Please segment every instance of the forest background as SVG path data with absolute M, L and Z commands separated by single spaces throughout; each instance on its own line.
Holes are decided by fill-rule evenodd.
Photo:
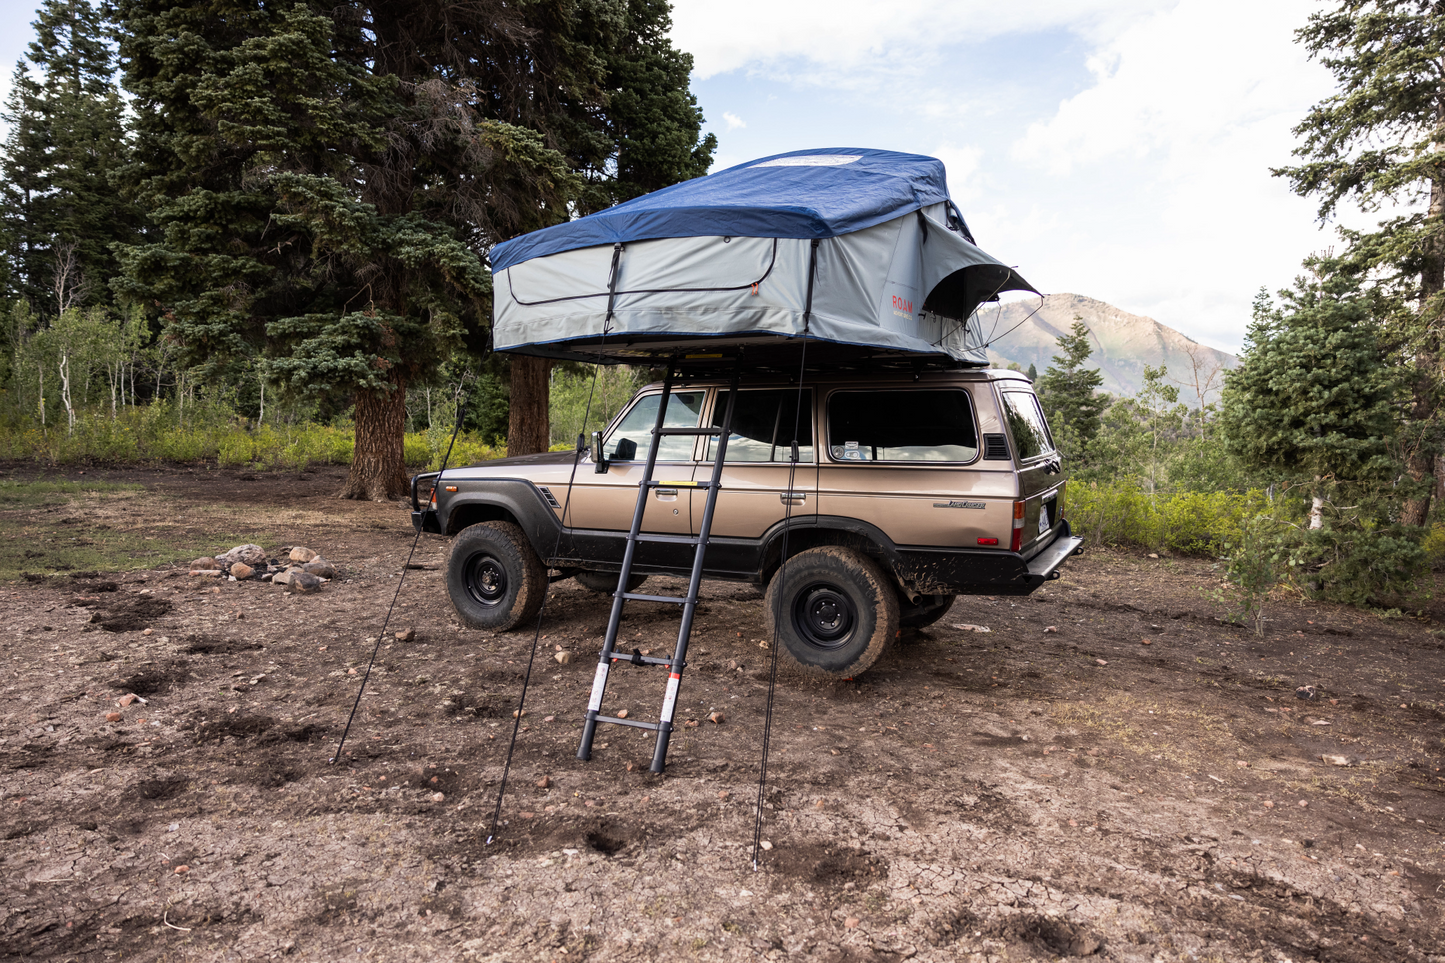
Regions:
M 45 0 L 4 109 L 11 130 L 0 155 L 0 456 L 51 464 L 173 461 L 287 470 L 325 461 L 352 465 L 346 497 L 398 498 L 410 472 L 441 463 L 463 388 L 470 400 L 453 463 L 572 445 L 578 434 L 606 424 L 648 372 L 549 363 L 488 353 L 491 286 L 484 255 L 496 242 L 708 172 L 716 145 L 687 86 L 692 59 L 669 41 L 670 5 L 658 0 L 350 4 Z M 1279 588 L 1393 610 L 1418 605 L 1445 553 L 1440 511 L 1445 372 L 1439 331 L 1445 270 L 1445 85 L 1428 52 L 1445 48 L 1445 17 L 1433 3 L 1348 0 L 1302 24 L 1297 39 L 1336 75 L 1339 90 L 1300 122 L 1297 164 L 1276 170 L 1328 220 L 1341 203 L 1402 210 L 1372 231 L 1342 231 L 1340 247 L 1306 262 L 1293 289 L 1259 296 L 1239 370 L 1149 371 L 1136 397 L 1104 395 L 1080 324 L 1037 382 L 1071 478 L 1067 516 L 1090 542 L 1219 557 L 1237 617 L 1257 617 L 1260 599 Z M 1205 403 L 1223 381 L 1222 402 Z

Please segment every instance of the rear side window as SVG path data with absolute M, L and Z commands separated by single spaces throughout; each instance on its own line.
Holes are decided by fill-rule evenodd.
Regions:
M 797 425 L 800 463 L 813 462 L 812 443 L 812 390 L 802 390 L 801 406 L 798 389 L 741 391 L 735 408 L 726 453 L 726 462 L 789 462 L 795 421 Z M 720 428 L 725 415 L 729 391 L 723 390 L 718 393 L 712 417 L 712 425 Z M 714 456 L 714 441 L 709 439 L 705 458 L 710 462 Z
M 660 392 L 641 397 L 608 437 L 603 449 L 607 458 L 619 461 L 646 460 L 661 399 Z M 664 423 L 665 427 L 697 427 L 705 396 L 704 391 L 686 391 L 671 393 Z M 694 436 L 663 436 L 658 455 L 658 461 L 691 461 L 693 452 Z
M 1006 391 L 1003 395 L 1006 419 L 1018 450 L 1020 460 L 1024 461 L 1052 452 L 1054 447 L 1043 415 L 1036 397 L 1031 392 L 1017 391 Z
M 978 457 L 978 438 L 968 392 L 955 389 L 934 390 L 836 391 L 828 402 L 828 441 L 831 458 L 839 461 L 968 463 Z

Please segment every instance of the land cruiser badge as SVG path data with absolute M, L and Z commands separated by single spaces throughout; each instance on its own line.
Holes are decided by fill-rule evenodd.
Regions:
M 932 507 L 941 508 L 978 509 L 982 510 L 986 508 L 986 503 L 974 501 L 959 501 L 955 500 L 946 502 L 934 502 Z

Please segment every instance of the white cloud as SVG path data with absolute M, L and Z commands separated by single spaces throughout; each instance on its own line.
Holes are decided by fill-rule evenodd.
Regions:
M 978 195 L 979 191 L 978 179 L 980 164 L 983 157 L 983 149 L 973 146 L 961 146 L 945 143 L 936 146 L 928 153 L 944 162 L 950 195 L 957 203 L 963 203 Z
M 1005 5 L 986 0 L 894 0 L 888 4 L 869 0 L 741 0 L 674 0 L 672 38 L 679 48 L 694 55 L 696 77 L 703 78 L 749 66 L 773 65 L 798 58 L 823 71 L 818 79 L 827 80 L 827 70 L 862 68 L 869 70 L 904 68 L 949 45 L 984 41 L 1008 33 L 1066 28 L 1091 36 L 1107 36 L 1117 32 L 1117 26 L 1145 12 L 1171 6 L 1176 0 L 1023 0 Z M 844 82 L 849 78 L 833 73 L 833 82 Z
M 747 127 L 745 121 L 734 113 L 725 111 L 722 116 L 729 131 Z

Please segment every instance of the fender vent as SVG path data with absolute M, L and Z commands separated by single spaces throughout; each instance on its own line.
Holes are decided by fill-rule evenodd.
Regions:
M 548 487 L 538 486 L 538 489 L 550 506 L 560 510 L 561 506 Z
M 984 460 L 1001 460 L 1006 461 L 1010 459 L 1009 449 L 1005 436 L 1001 434 L 988 433 L 984 435 Z

